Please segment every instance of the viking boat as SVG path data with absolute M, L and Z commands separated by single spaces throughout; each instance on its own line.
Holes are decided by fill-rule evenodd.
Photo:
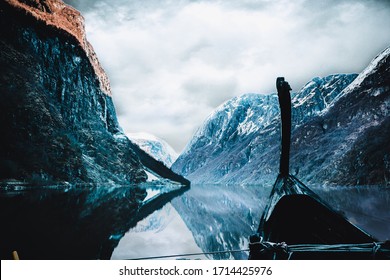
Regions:
M 351 223 L 341 214 L 333 209 L 296 177 L 289 173 L 289 160 L 291 129 L 291 104 L 290 85 L 280 76 L 276 81 L 281 115 L 282 146 L 279 172 L 270 195 L 268 203 L 262 215 L 257 233 L 250 237 L 250 250 L 249 259 L 390 259 L 390 241 L 381 242 Z

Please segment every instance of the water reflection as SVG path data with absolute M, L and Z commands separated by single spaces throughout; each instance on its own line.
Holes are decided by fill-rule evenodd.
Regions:
M 247 251 L 211 255 L 206 252 L 238 250 L 248 248 L 248 237 L 257 230 L 260 217 L 266 205 L 272 184 L 264 186 L 242 186 L 194 185 L 189 189 L 160 187 L 156 186 L 126 187 L 59 187 L 31 188 L 23 186 L 15 186 L 5 189 L 0 187 L 0 217 L 2 225 L 0 248 L 1 259 L 10 259 L 12 250 L 17 250 L 22 259 L 129 259 L 151 256 L 205 252 L 206 256 L 196 256 L 190 258 L 227 259 L 247 259 L 248 255 Z M 312 187 L 314 191 L 335 209 L 343 213 L 350 221 L 380 240 L 390 239 L 390 187 Z
M 156 256 L 170 254 L 193 253 L 198 252 L 197 246 L 205 253 L 209 252 L 247 249 L 249 236 L 257 231 L 259 220 L 267 202 L 271 189 L 272 184 L 267 185 L 247 186 L 232 185 L 228 186 L 208 185 L 195 185 L 188 191 L 182 195 L 173 199 L 171 203 L 188 229 L 183 226 L 176 213 L 171 216 L 167 212 L 172 211 L 171 206 L 156 212 L 125 235 L 114 252 L 115 258 L 133 258 L 149 256 Z M 380 240 L 390 239 L 390 187 L 312 187 L 316 193 L 335 209 L 341 212 L 353 223 Z M 210 259 L 247 259 L 248 252 L 238 252 L 209 255 L 204 255 Z M 193 241 L 188 234 L 188 230 L 192 233 Z
M 171 203 L 148 217 L 125 235 L 119 243 L 113 254 L 113 259 L 128 259 L 145 257 L 196 253 L 201 252 L 211 252 L 228 250 L 247 249 L 249 236 L 257 229 L 260 216 L 269 195 L 270 189 L 262 186 L 241 186 L 195 185 L 182 195 L 173 199 Z M 247 259 L 248 252 L 235 252 L 237 253 L 210 254 L 187 257 L 193 259 Z
M 249 186 L 231 185 L 227 186 L 209 185 L 196 185 L 191 187 L 190 191 L 172 201 L 172 203 L 177 210 L 192 233 L 197 244 L 205 252 L 229 251 L 233 250 L 248 249 L 248 242 L 249 236 L 257 231 L 260 216 L 266 205 L 271 189 L 269 186 Z M 210 259 L 248 259 L 248 252 L 236 252 L 234 253 L 225 253 L 221 254 L 207 255 Z
M 155 186 L 102 186 L 96 187 L 82 186 L 72 187 L 56 186 L 42 187 L 14 186 L 0 189 L 0 217 L 2 225 L 0 248 L 1 259 L 10 259 L 12 251 L 17 250 L 21 259 L 109 259 L 118 242 L 128 230 L 136 225 L 138 221 L 143 219 L 167 203 L 176 195 L 182 194 L 184 190 L 176 185 L 171 188 Z
M 314 189 L 320 196 L 325 201 L 336 210 L 340 211 L 351 222 L 377 239 L 382 241 L 386 240 L 390 240 L 390 187 L 380 186 L 338 187 L 314 187 Z
M 182 219 L 170 202 L 161 209 L 157 211 L 138 223 L 136 227 L 127 232 L 116 247 L 112 255 L 111 259 L 133 259 L 149 257 L 183 254 L 203 252 L 195 242 L 192 234 L 184 223 Z M 201 255 L 195 257 L 202 260 L 206 258 Z

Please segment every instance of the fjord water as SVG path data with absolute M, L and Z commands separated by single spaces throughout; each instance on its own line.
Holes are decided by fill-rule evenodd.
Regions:
M 192 259 L 204 258 L 215 259 L 247 259 L 248 240 L 250 235 L 256 232 L 261 214 L 265 207 L 271 190 L 272 184 L 266 186 L 258 185 L 245 186 L 237 185 L 195 185 L 181 196 L 175 198 L 161 210 L 156 211 L 135 227 L 127 232 L 114 250 L 112 259 L 129 259 L 204 252 L 243 250 L 239 252 L 191 256 Z M 385 240 L 390 239 L 390 188 L 381 186 L 337 187 L 315 187 L 311 188 L 327 203 L 334 209 L 342 214 L 351 222 L 379 240 Z
M 140 221 L 170 201 L 174 196 L 182 193 L 185 189 L 177 185 L 170 186 L 166 184 L 163 186 L 148 184 L 132 186 L 122 186 L 104 185 L 94 186 L 88 185 L 66 186 L 59 185 L 41 186 L 29 186 L 12 183 L 0 187 L 0 219 L 2 223 L 0 250 L 1 259 L 9 259 L 13 250 L 17 250 L 21 259 L 109 259 L 114 249 L 123 235 Z
M 128 232 L 122 239 L 113 253 L 112 259 L 129 259 L 153 256 L 188 254 L 203 252 L 211 252 L 244 248 L 247 249 L 249 235 L 256 231 L 261 213 L 265 206 L 266 201 L 269 195 L 270 189 L 262 186 L 216 185 L 195 185 L 182 195 L 175 198 L 165 208 L 154 213 Z M 248 257 L 246 252 L 230 253 L 191 257 L 196 259 L 201 258 L 230 259 L 228 258 L 244 259 Z
M 268 198 L 272 184 L 247 186 L 233 185 L 226 186 L 216 185 L 194 185 L 187 191 L 174 191 L 168 195 L 154 186 L 148 186 L 141 188 L 124 186 L 114 187 L 37 187 L 14 186 L 10 188 L 0 188 L 0 216 L 2 224 L 0 248 L 2 260 L 10 258 L 13 250 L 17 250 L 22 259 L 130 259 L 155 256 L 248 249 L 248 237 L 257 230 L 259 220 Z M 335 209 L 341 212 L 353 223 L 380 240 L 390 239 L 390 188 L 381 186 L 366 187 L 312 187 L 320 196 Z M 195 259 L 247 259 L 247 251 L 231 253 L 198 255 L 189 257 Z

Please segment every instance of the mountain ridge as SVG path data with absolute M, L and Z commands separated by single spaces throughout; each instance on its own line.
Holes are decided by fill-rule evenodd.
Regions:
M 341 165 L 334 162 L 343 161 L 345 166 L 354 159 L 346 152 L 350 151 L 344 147 L 354 146 L 357 131 L 368 132 L 371 124 L 382 124 L 386 127 L 389 103 L 389 47 L 380 54 L 359 74 L 335 74 L 323 78 L 315 77 L 298 92 L 292 93 L 292 126 L 291 171 L 310 183 L 341 184 L 368 184 L 386 183 L 390 175 L 384 164 L 380 163 L 390 156 L 387 150 L 378 146 L 371 140 L 367 141 L 384 153 L 370 159 L 369 170 L 373 165 L 380 177 L 368 176 L 366 181 L 363 175 L 358 175 L 352 169 L 359 169 L 360 173 L 364 174 L 362 165 L 358 168 L 356 164 L 347 171 Z M 274 97 L 274 105 L 264 109 L 271 116 L 265 121 L 258 117 L 253 123 L 237 124 L 230 126 L 231 132 L 224 140 L 214 143 L 206 139 L 214 138 L 208 134 L 211 127 L 222 136 L 227 130 L 224 125 L 227 120 L 219 113 L 221 108 L 227 107 L 227 103 L 235 103 L 239 96 L 228 101 L 216 109 L 199 129 L 173 166 L 174 170 L 187 177 L 196 183 L 233 184 L 254 184 L 275 178 L 279 161 L 280 145 L 279 111 L 276 97 Z M 239 126 L 260 127 L 262 122 L 266 124 L 264 128 L 252 131 L 253 136 L 239 135 Z M 240 123 L 247 116 L 246 111 L 241 110 L 235 120 Z M 385 142 L 386 137 L 377 135 L 378 141 Z M 252 102 L 252 111 L 261 104 Z M 347 122 L 357 115 L 356 123 Z M 331 137 L 331 131 L 336 131 L 335 139 Z M 360 140 L 360 149 L 364 146 Z M 337 129 L 344 125 L 344 129 Z

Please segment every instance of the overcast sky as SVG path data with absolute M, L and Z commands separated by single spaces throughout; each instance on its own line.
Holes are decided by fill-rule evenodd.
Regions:
M 81 11 L 86 21 L 87 38 L 92 43 L 102 65 L 110 78 L 114 100 L 120 124 L 125 132 L 147 132 L 162 138 L 172 145 L 177 152 L 181 151 L 197 129 L 215 108 L 228 99 L 248 92 L 263 93 L 275 92 L 275 77 L 284 75 L 294 90 L 298 90 L 313 77 L 337 73 L 359 73 L 381 51 L 390 45 L 390 0 L 334 0 L 324 1 L 300 0 L 296 1 L 282 0 L 243 0 L 239 1 L 227 0 L 215 1 L 178 0 L 174 1 L 144 0 L 64 0 Z

